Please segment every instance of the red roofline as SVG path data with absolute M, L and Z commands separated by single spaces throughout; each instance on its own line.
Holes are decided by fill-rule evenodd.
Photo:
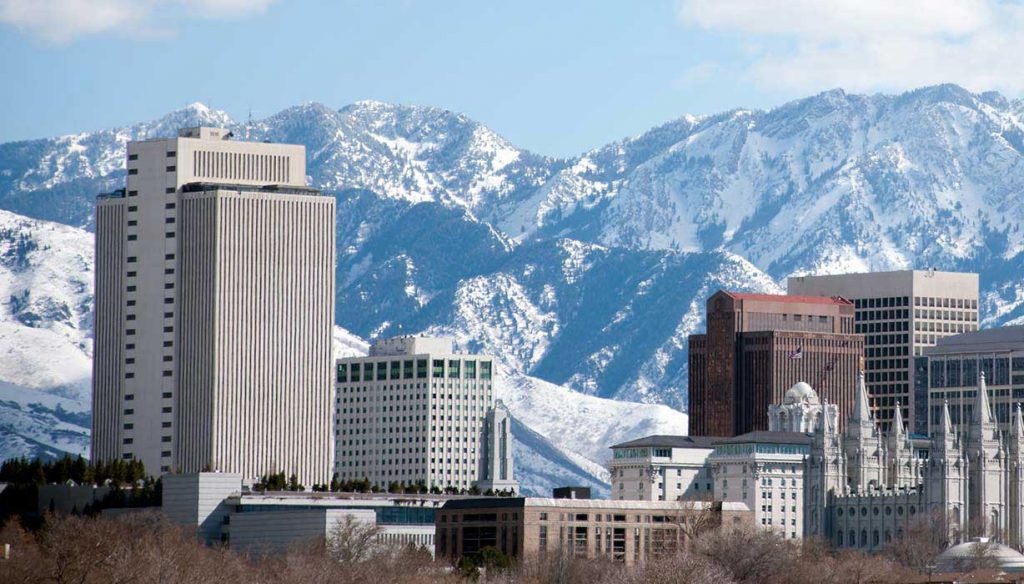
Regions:
M 736 299 L 743 300 L 770 301 L 779 302 L 802 303 L 840 305 L 854 305 L 851 301 L 839 296 L 834 297 L 812 296 L 778 295 L 747 293 L 734 292 L 722 290 L 722 292 Z

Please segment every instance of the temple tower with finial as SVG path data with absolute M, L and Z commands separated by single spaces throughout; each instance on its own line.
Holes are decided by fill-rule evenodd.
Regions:
M 968 471 L 968 527 L 973 535 L 987 535 L 1001 542 L 1007 529 L 1005 507 L 1007 502 L 1006 471 L 1007 453 L 1002 444 L 998 426 L 991 410 L 984 372 L 980 372 L 979 380 L 965 442 L 965 452 Z
M 854 406 L 854 410 L 849 418 L 843 447 L 847 462 L 847 477 L 849 486 L 852 491 L 863 493 L 871 486 L 880 487 L 884 485 L 884 446 L 880 430 L 870 411 L 864 376 L 864 372 L 859 372 L 857 382 Z
M 1013 421 L 1007 442 L 1008 460 L 1007 468 L 1009 497 L 1007 518 L 1008 528 L 1008 545 L 1017 549 L 1021 548 L 1024 544 L 1022 533 L 1024 529 L 1024 417 L 1019 402 L 1014 409 Z
M 932 433 L 930 445 L 930 454 L 925 472 L 925 485 L 929 510 L 934 513 L 942 513 L 947 522 L 949 532 L 951 536 L 960 532 L 962 527 L 966 524 L 966 474 L 961 442 L 952 423 L 948 400 L 943 403 L 942 419 Z

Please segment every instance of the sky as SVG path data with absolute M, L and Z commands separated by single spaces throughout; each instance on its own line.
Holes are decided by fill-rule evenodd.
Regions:
M 461 112 L 489 126 L 516 145 L 543 154 L 569 157 L 687 114 L 711 114 L 738 107 L 765 108 L 837 87 L 853 92 L 894 92 L 942 82 L 958 83 L 974 91 L 997 90 L 1014 99 L 1024 94 L 1024 0 L 643 0 L 639 1 L 519 0 L 515 2 L 376 0 L 0 0 L 0 142 L 104 129 L 154 119 L 197 100 L 240 119 L 266 117 L 287 107 L 313 101 L 337 108 L 361 99 L 434 106 Z

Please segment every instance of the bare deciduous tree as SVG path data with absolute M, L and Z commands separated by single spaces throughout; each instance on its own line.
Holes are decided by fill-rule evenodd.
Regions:
M 952 520 L 949 515 L 942 511 L 919 514 L 909 525 L 902 537 L 897 537 L 886 548 L 885 553 L 889 558 L 898 563 L 920 573 L 925 572 L 938 554 L 948 547 L 950 541 Z
M 331 529 L 327 537 L 327 552 L 336 560 L 343 563 L 355 563 L 371 559 L 378 548 L 377 539 L 382 530 L 377 525 L 360 520 L 348 514 L 343 520 L 339 520 Z

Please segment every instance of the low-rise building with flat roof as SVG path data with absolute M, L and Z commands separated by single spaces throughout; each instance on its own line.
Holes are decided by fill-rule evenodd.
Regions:
M 636 501 L 508 497 L 449 500 L 436 514 L 436 548 L 438 558 L 447 558 L 454 562 L 465 556 L 471 556 L 486 547 L 493 547 L 514 558 L 569 553 L 580 558 L 604 558 L 635 565 L 662 554 L 672 554 L 686 545 L 691 532 L 687 525 L 736 525 L 752 522 L 750 509 L 743 504 L 727 503 L 674 501 Z
M 223 543 L 241 552 L 256 555 L 282 553 L 292 546 L 315 542 L 328 537 L 333 527 L 348 518 L 380 527 L 377 543 L 387 546 L 413 545 L 434 552 L 435 513 L 448 501 L 464 497 L 455 496 L 372 493 L 286 492 L 255 492 L 243 486 L 241 475 L 221 473 L 190 473 L 164 475 L 163 512 L 172 522 L 196 529 L 200 538 L 209 543 Z

